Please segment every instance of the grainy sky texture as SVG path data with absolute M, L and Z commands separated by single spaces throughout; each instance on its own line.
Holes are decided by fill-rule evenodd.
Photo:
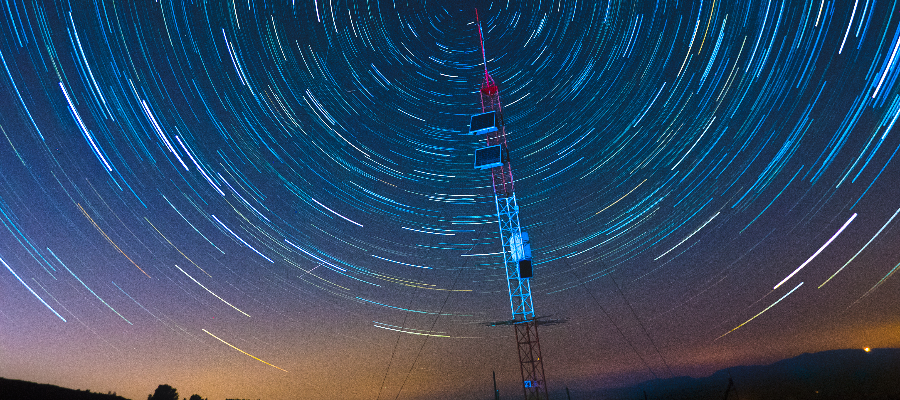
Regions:
M 500 86 L 522 223 L 530 234 L 536 266 L 532 284 L 536 313 L 569 321 L 540 329 L 549 389 L 589 389 L 686 374 L 701 375 L 726 366 L 771 361 L 805 352 L 839 348 L 900 346 L 900 249 L 900 159 L 900 7 L 897 0 L 609 1 L 225 1 L 221 2 L 9 0 L 0 8 L 0 376 L 143 398 L 163 382 L 203 397 L 393 399 L 491 396 L 491 370 L 507 396 L 521 391 L 512 328 L 484 326 L 510 317 L 490 176 L 471 167 L 480 138 L 465 135 L 470 114 L 480 111 L 477 91 L 484 74 L 473 9 L 482 17 L 488 68 Z

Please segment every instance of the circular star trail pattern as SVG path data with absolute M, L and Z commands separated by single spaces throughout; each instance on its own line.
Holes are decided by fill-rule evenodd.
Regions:
M 536 313 L 569 321 L 541 329 L 549 385 L 591 389 L 615 382 L 709 372 L 725 366 L 835 348 L 898 345 L 897 229 L 900 132 L 900 12 L 896 1 L 612 1 L 434 2 L 317 0 L 302 2 L 5 2 L 0 8 L 0 134 L 0 243 L 3 376 L 120 393 L 137 399 L 163 382 L 207 396 L 290 398 L 410 398 L 461 393 L 485 393 L 493 369 L 512 393 L 519 388 L 512 329 L 484 325 L 510 316 L 490 175 L 471 167 L 484 138 L 467 135 L 469 116 L 480 111 L 478 89 L 484 75 L 474 7 L 481 17 L 488 70 L 500 87 L 521 222 L 531 237 L 535 266 L 532 284 Z

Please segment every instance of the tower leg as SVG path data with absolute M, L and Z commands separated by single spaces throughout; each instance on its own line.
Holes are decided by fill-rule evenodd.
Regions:
M 524 395 L 526 400 L 547 400 L 548 396 L 546 387 L 537 327 L 537 323 L 534 319 L 519 323 L 514 325 L 515 330 L 523 384 Z

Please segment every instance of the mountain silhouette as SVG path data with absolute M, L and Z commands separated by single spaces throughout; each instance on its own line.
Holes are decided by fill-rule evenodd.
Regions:
M 767 365 L 739 366 L 720 370 L 707 377 L 693 378 L 685 376 L 647 381 L 628 387 L 579 392 L 571 391 L 572 400 L 592 399 L 615 400 L 663 399 L 670 400 L 758 400 L 832 400 L 865 399 L 877 400 L 900 399 L 900 349 L 873 349 L 869 352 L 859 349 L 846 349 L 804 354 Z M 566 399 L 566 393 L 554 393 L 551 398 Z

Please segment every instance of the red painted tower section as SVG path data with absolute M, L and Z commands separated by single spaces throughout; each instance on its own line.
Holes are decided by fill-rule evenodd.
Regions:
M 487 146 L 500 145 L 504 148 L 508 148 L 506 143 L 505 126 L 499 92 L 499 88 L 487 70 L 481 27 L 476 9 L 476 21 L 479 32 L 479 37 L 484 63 L 484 80 L 481 85 L 480 94 L 482 108 L 482 112 L 496 111 L 499 118 L 498 125 L 498 130 L 487 135 Z M 491 169 L 494 191 L 496 196 L 503 198 L 511 196 L 514 192 L 514 182 L 510 165 L 508 162 L 500 166 Z

